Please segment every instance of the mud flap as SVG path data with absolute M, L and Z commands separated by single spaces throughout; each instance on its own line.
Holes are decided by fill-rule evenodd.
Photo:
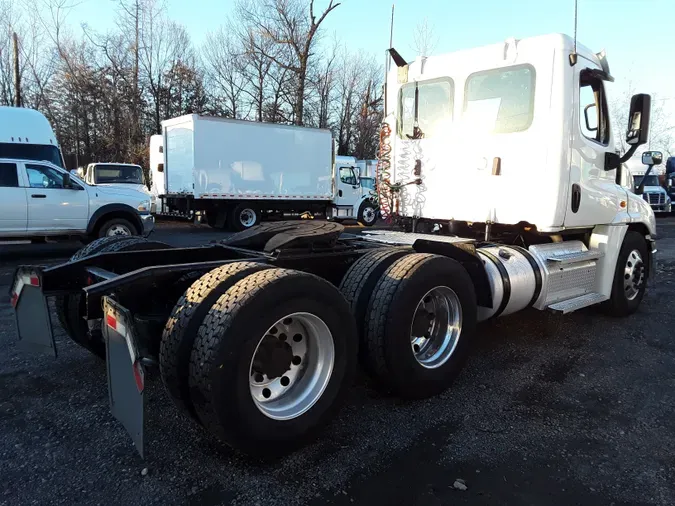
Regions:
M 125 428 L 131 437 L 140 456 L 144 459 L 144 391 L 145 371 L 139 351 L 138 341 L 136 336 L 131 313 L 112 299 L 108 297 L 103 297 L 103 304 L 104 320 L 102 329 L 106 344 L 106 358 L 110 405 L 112 414 Z
M 57 356 L 49 310 L 47 300 L 41 289 L 39 273 L 31 269 L 19 268 L 16 272 L 10 294 L 11 303 L 15 310 L 16 321 L 19 347 L 28 351 L 46 353 Z

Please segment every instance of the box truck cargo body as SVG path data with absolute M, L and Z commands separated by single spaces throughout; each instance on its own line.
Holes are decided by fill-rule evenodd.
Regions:
M 197 115 L 187 115 L 163 122 L 164 172 L 166 187 L 165 197 L 168 208 L 185 213 L 200 211 L 205 212 L 209 224 L 217 228 L 225 227 L 245 229 L 274 214 L 293 215 L 299 216 L 306 212 L 344 218 L 358 218 L 359 212 L 365 213 L 366 221 L 376 221 L 376 206 L 369 199 L 370 193 L 361 191 L 356 173 L 343 170 L 336 176 L 332 134 L 330 130 L 208 117 Z M 369 209 L 360 209 L 367 198 Z

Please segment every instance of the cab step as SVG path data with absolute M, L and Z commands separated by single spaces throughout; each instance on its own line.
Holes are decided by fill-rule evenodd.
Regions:
M 585 250 L 583 251 L 578 251 L 554 254 L 546 256 L 546 261 L 554 263 L 558 265 L 567 265 L 575 263 L 599 259 L 604 256 L 604 252 L 597 250 Z
M 581 296 L 555 303 L 549 306 L 548 309 L 556 313 L 567 314 L 583 308 L 591 306 L 608 300 L 608 297 L 598 293 L 588 293 Z

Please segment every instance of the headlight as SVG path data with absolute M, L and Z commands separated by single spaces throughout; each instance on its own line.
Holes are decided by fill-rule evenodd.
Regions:
M 140 212 L 149 212 L 150 210 L 150 202 L 151 201 L 147 200 L 142 202 L 138 205 L 137 210 Z

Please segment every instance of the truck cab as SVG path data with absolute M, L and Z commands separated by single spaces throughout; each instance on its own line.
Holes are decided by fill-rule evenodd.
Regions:
M 650 205 L 654 213 L 670 213 L 672 205 L 671 196 L 667 193 L 666 189 L 661 186 L 660 180 L 660 176 L 656 174 L 645 175 L 644 171 L 633 173 L 633 181 L 635 189 L 644 183 L 644 189 L 641 197 Z
M 622 168 L 615 150 L 615 126 L 611 124 L 605 83 L 613 80 L 604 52 L 597 54 L 565 35 L 554 34 L 517 40 L 511 39 L 498 44 L 405 62 L 401 57 L 388 76 L 386 121 L 391 134 L 392 153 L 385 178 L 393 189 L 385 199 L 385 213 L 398 206 L 401 215 L 410 219 L 450 223 L 476 230 L 491 224 L 506 229 L 518 230 L 524 227 L 543 236 L 592 229 L 597 225 L 642 224 L 650 234 L 655 233 L 653 211 L 643 198 L 633 194 L 620 185 Z M 634 112 L 639 121 L 642 110 Z
M 65 167 L 61 151 L 54 133 L 46 117 L 38 111 L 32 109 L 0 106 L 0 158 L 21 159 L 40 161 L 46 161 L 62 168 Z
M 345 219 L 355 219 L 365 226 L 373 226 L 377 220 L 378 210 L 374 195 L 371 189 L 367 178 L 361 178 L 361 169 L 355 157 L 343 156 L 335 156 L 335 177 L 336 193 L 333 208 L 333 219 L 339 221 Z M 374 179 L 370 179 L 374 188 Z

